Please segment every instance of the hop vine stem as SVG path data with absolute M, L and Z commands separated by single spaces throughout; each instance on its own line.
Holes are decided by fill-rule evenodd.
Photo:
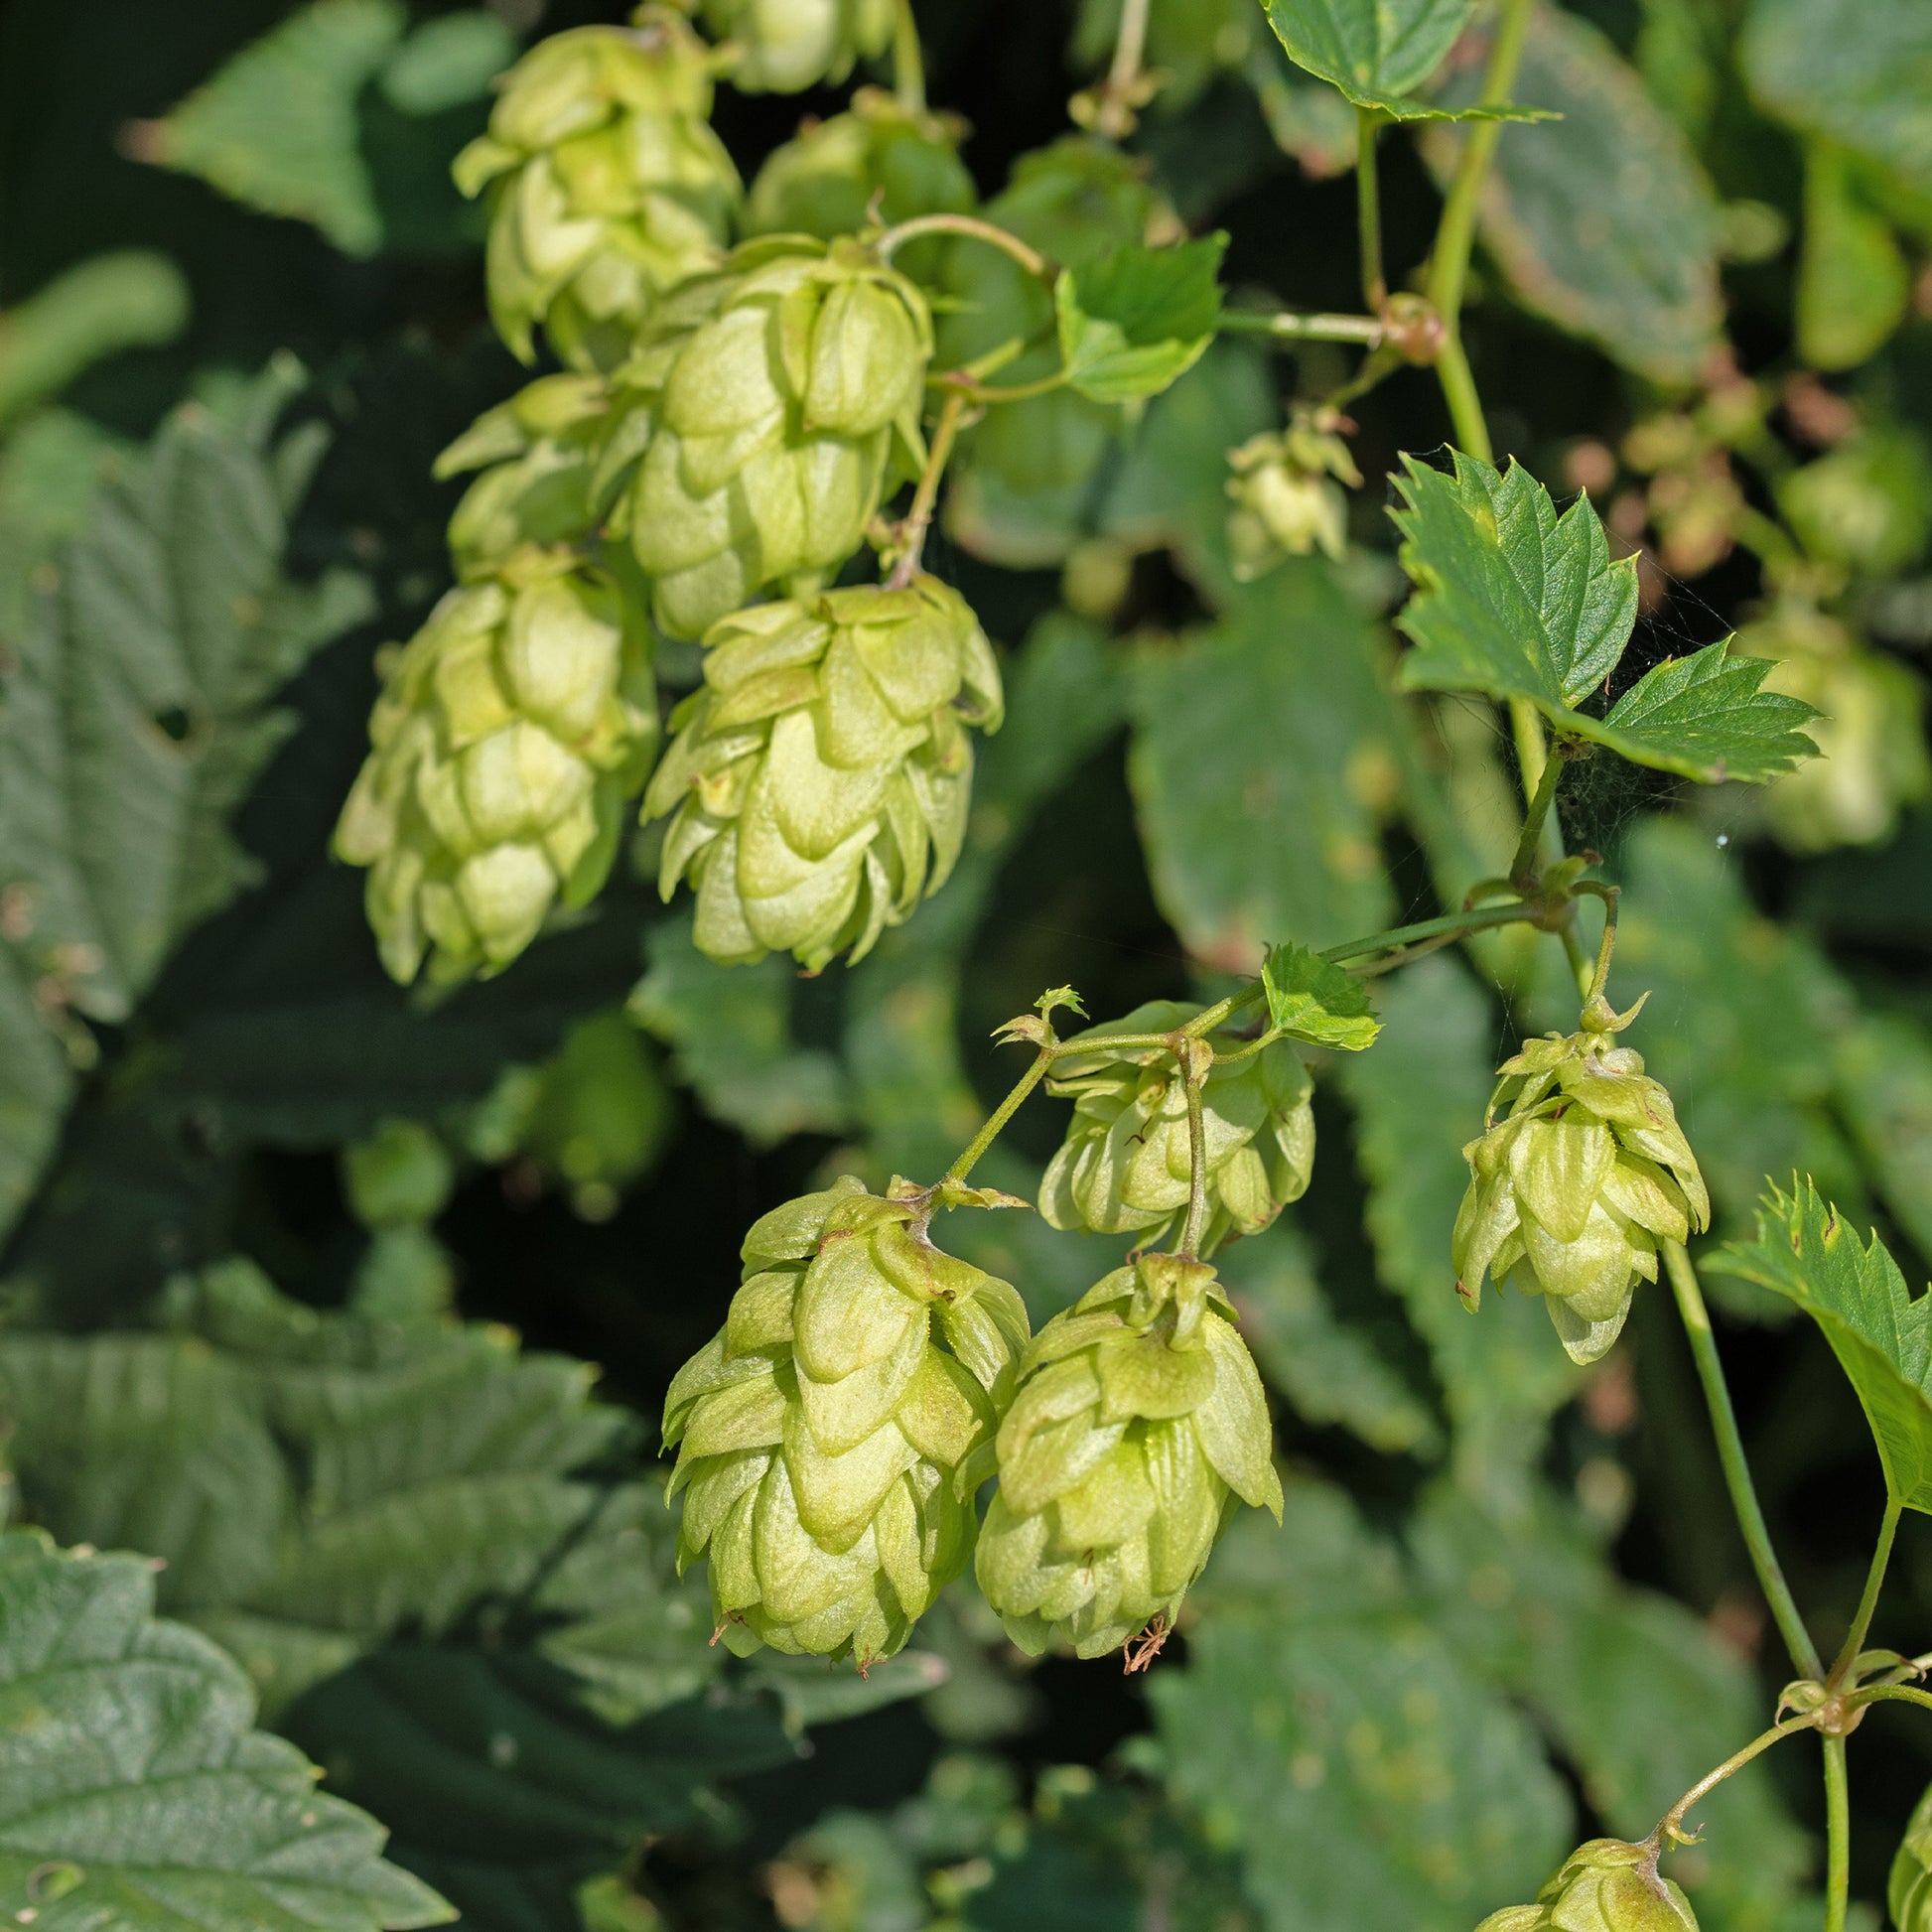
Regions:
M 895 91 L 900 105 L 913 115 L 924 115 L 927 106 L 922 52 L 911 0 L 896 0 L 893 47 Z

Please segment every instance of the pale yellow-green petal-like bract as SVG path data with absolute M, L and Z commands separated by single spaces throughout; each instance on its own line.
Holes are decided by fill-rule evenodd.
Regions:
M 734 85 L 745 92 L 797 92 L 822 82 L 835 84 L 845 78 L 859 59 L 876 57 L 885 51 L 893 36 L 896 0 L 704 0 L 705 25 L 737 51 L 730 76 Z
M 1681 1887 L 1658 1872 L 1655 1848 L 1600 1838 L 1579 1847 L 1540 1890 L 1536 1904 L 1503 1908 L 1484 1919 L 1475 1932 L 1698 1932 L 1698 1921 Z

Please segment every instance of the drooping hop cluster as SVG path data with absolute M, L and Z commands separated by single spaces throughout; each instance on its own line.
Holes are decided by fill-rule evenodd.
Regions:
M 1502 1908 L 1483 1920 L 1475 1932 L 1699 1932 L 1696 1917 L 1681 1887 L 1657 1871 L 1655 1849 L 1601 1838 L 1579 1847 L 1542 1888 L 1535 1904 Z
M 1055 1229 L 1137 1234 L 1145 1247 L 1165 1246 L 1179 1232 L 1190 1194 L 1191 1162 L 1186 1083 L 1170 1049 L 1154 1046 L 1106 1049 L 1107 1035 L 1174 1033 L 1202 1010 L 1199 1006 L 1159 1000 L 1071 1037 L 1067 1044 L 1094 1041 L 1093 1053 L 1070 1053 L 1056 1060 L 1047 1091 L 1076 1101 L 1068 1133 L 1040 1184 L 1039 1211 Z M 1310 1185 L 1314 1153 L 1311 1081 L 1293 1046 L 1280 1040 L 1247 1057 L 1213 1068 L 1201 1089 L 1209 1213 L 1198 1251 L 1208 1255 L 1232 1235 L 1258 1233 Z M 1208 1036 L 1208 1046 L 1227 1053 L 1245 1043 L 1225 1032 Z
M 723 964 L 789 950 L 811 971 L 850 947 L 855 959 L 944 881 L 960 850 L 969 805 L 972 756 L 969 727 L 996 731 L 1002 716 L 1001 682 L 990 646 L 967 605 L 951 588 L 923 575 L 906 588 L 857 587 L 744 610 L 707 633 L 704 684 L 673 712 L 674 739 L 649 785 L 644 815 L 675 813 L 664 839 L 659 881 L 666 897 L 687 875 L 697 888 L 696 944 Z
M 513 554 L 497 577 L 449 592 L 414 638 L 390 657 L 370 722 L 371 750 L 345 805 L 334 839 L 339 858 L 370 869 L 365 904 L 386 968 L 399 982 L 412 980 L 432 948 L 431 975 L 441 981 L 502 966 L 528 944 L 554 903 L 584 903 L 601 887 L 614 855 L 626 803 L 641 787 L 659 736 L 647 637 L 610 585 L 565 554 L 529 549 Z
M 936 1592 L 967 1565 L 975 1536 L 974 1492 L 1030 1331 L 1024 1305 L 1013 1287 L 935 1249 L 925 1235 L 919 1200 L 875 1197 L 849 1175 L 829 1190 L 792 1201 L 759 1219 L 744 1241 L 744 1277 L 723 1329 L 675 1378 L 665 1402 L 664 1443 L 679 1449 L 671 1490 L 685 1492 L 678 1550 L 681 1568 L 709 1552 L 712 1597 L 725 1642 L 742 1655 L 763 1643 L 785 1652 L 856 1656 L 861 1664 L 896 1653 Z
M 1564 1347 L 1579 1364 L 1594 1361 L 1609 1349 L 1625 1320 L 1638 1279 L 1656 1281 L 1658 1242 L 1684 1240 L 1710 1223 L 1709 1193 L 1664 1086 L 1645 1075 L 1640 1054 L 1610 1042 L 1638 1009 L 1616 1017 L 1599 998 L 1584 1012 L 1582 1032 L 1531 1040 L 1498 1070 L 1503 1078 L 1486 1117 L 1486 1133 L 1463 1149 L 1473 1176 L 1457 1216 L 1451 1245 L 1457 1292 L 1473 1310 L 1486 1274 L 1509 1279 L 1526 1295 L 1543 1295 Z M 1496 1107 L 1513 1088 L 1508 1116 L 1497 1122 Z
M 1333 410 L 1297 405 L 1287 430 L 1257 435 L 1228 453 L 1231 472 L 1226 487 L 1233 502 L 1226 527 L 1235 576 L 1245 582 L 1265 574 L 1291 554 L 1306 555 L 1318 546 L 1329 558 L 1340 559 L 1346 547 L 1346 501 L 1340 484 L 1358 487 L 1363 480 L 1336 428 L 1339 419 Z
M 736 167 L 709 123 L 716 56 L 670 7 L 639 7 L 632 29 L 588 26 L 541 40 L 507 74 L 485 133 L 462 152 L 453 171 L 466 196 L 489 190 L 488 293 L 492 317 L 505 343 L 525 362 L 533 357 L 533 330 L 541 324 L 560 356 L 579 367 L 607 366 L 619 359 L 658 294 L 721 260 L 742 190 Z
M 886 49 L 894 32 L 895 0 L 704 0 L 706 26 L 741 50 L 730 78 L 744 92 L 797 92 L 820 82 L 836 83 L 845 77 L 859 59 L 876 57 Z
M 1263 1386 L 1210 1265 L 1156 1253 L 1107 1275 L 1074 1308 L 1048 1321 L 1025 1352 L 1020 1385 L 996 1438 L 999 1481 L 981 1533 L 975 1571 L 983 1593 L 1019 1646 L 1036 1655 L 1057 1635 L 1086 1658 L 1107 1652 L 1145 1631 L 1169 1627 L 1239 1501 L 1268 1508 L 1280 1519 L 1282 1500 Z
M 925 461 L 919 421 L 932 339 L 926 304 L 913 284 L 849 240 L 821 246 L 793 236 L 742 244 L 719 274 L 688 283 L 663 303 L 616 380 L 616 448 L 642 455 L 611 529 L 626 534 L 653 586 L 653 613 L 664 631 L 693 638 L 772 585 L 805 595 L 860 546 L 890 475 L 916 476 Z

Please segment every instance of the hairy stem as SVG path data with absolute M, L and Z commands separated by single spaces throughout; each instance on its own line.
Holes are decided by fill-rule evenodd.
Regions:
M 1216 330 L 1222 333 L 1252 334 L 1293 341 L 1321 341 L 1359 344 L 1372 347 L 1379 345 L 1388 332 L 1381 317 L 1284 311 L 1223 310 L 1217 319 Z
M 1563 760 L 1544 754 L 1539 725 L 1537 751 L 1542 754 L 1540 769 L 1533 779 L 1527 762 L 1523 768 L 1524 783 L 1530 790 L 1524 823 L 1509 873 L 1510 883 L 1520 892 L 1527 892 L 1537 877 L 1539 851 L 1563 770 Z
M 1849 1907 L 1850 1852 L 1850 1815 L 1846 1739 L 1843 1735 L 1822 1735 L 1827 1821 L 1827 1859 L 1825 1932 L 1845 1932 Z
M 880 262 L 890 262 L 894 254 L 907 242 L 923 234 L 946 233 L 970 236 L 1002 249 L 1030 273 L 1050 287 L 1056 274 L 1051 264 L 1037 251 L 998 224 L 965 214 L 936 212 L 915 216 L 889 229 L 874 242 L 873 250 Z
M 1906 1686 L 1886 1684 L 1874 1686 L 1857 1693 L 1848 1701 L 1855 1709 L 1875 1702 L 1901 1701 L 1932 1709 L 1932 1693 Z
M 1356 108 L 1357 131 L 1356 182 L 1361 282 L 1364 304 L 1371 314 L 1379 316 L 1387 303 L 1387 288 L 1383 265 L 1376 148 L 1380 117 L 1374 109 Z
M 1152 0 L 1124 0 L 1120 24 L 1109 71 L 1101 89 L 1102 97 L 1096 130 L 1114 140 L 1131 133 L 1136 123 L 1132 100 L 1142 69 Z
M 1835 1691 L 1848 1680 L 1864 1643 L 1887 1568 L 1902 1508 L 1896 1497 L 1888 1497 L 1863 1593 L 1851 1627 L 1827 1681 L 1827 1689 Z
M 1594 965 L 1585 991 L 1585 1004 L 1606 996 L 1607 981 L 1615 944 L 1621 888 L 1581 881 L 1577 891 L 1589 893 L 1601 899 L 1605 908 L 1604 925 Z
M 1797 1608 L 1773 1547 L 1751 1477 L 1702 1291 L 1691 1258 L 1681 1243 L 1667 1241 L 1662 1245 L 1666 1266 L 1709 1408 L 1720 1457 L 1733 1510 L 1761 1588 L 1796 1668 L 1805 1678 L 1821 1679 L 1824 1665 Z
M 1689 1836 L 1681 1829 L 1688 1812 L 1713 1789 L 1782 1738 L 1816 1726 L 1816 1714 L 1806 1714 L 1783 1721 L 1767 1729 L 1701 1779 L 1665 1813 L 1645 1842 L 1661 1848 L 1670 1842 L 1687 1842 Z
M 946 1172 L 941 1181 L 963 1181 L 1021 1105 L 1044 1076 L 1056 1056 L 1059 1044 L 1049 1035 L 1041 1044 L 1035 1059 L 983 1125 L 972 1141 Z
M 909 585 L 919 569 L 925 538 L 933 517 L 940 479 L 952 449 L 967 400 L 961 388 L 950 388 L 942 405 L 910 509 L 899 531 L 903 547 L 888 581 L 890 588 L 902 589 Z
M 1183 1057 L 1182 1070 L 1185 1079 L 1188 1117 L 1190 1173 L 1188 1205 L 1178 1253 L 1189 1258 L 1195 1256 L 1204 1225 L 1206 1201 L 1206 1171 L 1202 1087 L 1206 1069 L 1203 1064 L 1198 1078 Z
M 893 60 L 895 90 L 899 103 L 909 114 L 923 115 L 927 104 L 922 55 L 911 0 L 897 0 L 893 45 Z

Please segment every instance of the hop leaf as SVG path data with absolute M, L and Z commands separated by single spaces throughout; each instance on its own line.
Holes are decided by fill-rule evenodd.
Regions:
M 1063 269 L 1056 283 L 1054 299 L 1061 355 L 1068 383 L 1081 394 L 1104 404 L 1137 401 L 1162 392 L 1197 360 L 1212 340 L 1221 300 L 1216 276 L 1227 237 L 1220 233 L 1160 250 L 1132 242 L 1116 249 L 1083 270 Z
M 1238 1499 L 1282 1515 L 1265 1392 L 1211 1266 L 1159 1253 L 1113 1272 L 1040 1331 L 1022 1360 L 1020 1385 L 997 1435 L 1000 1485 L 990 1504 L 975 1563 L 979 1587 L 1017 1644 L 1036 1655 L 1056 1636 L 1085 1658 L 1113 1651 L 1141 1632 L 1170 1628 Z
M 1310 1043 L 1352 1050 L 1364 1050 L 1380 1033 L 1380 1023 L 1371 1016 L 1366 985 L 1334 963 L 1296 943 L 1272 948 L 1264 962 L 1263 981 L 1273 1027 Z
M 1891 1865 L 1887 1891 L 1888 1913 L 1897 1932 L 1925 1932 L 1932 1923 L 1932 1786 L 1917 1802 Z
M 1623 1325 L 1638 1279 L 1656 1281 L 1658 1242 L 1683 1241 L 1710 1222 L 1709 1194 L 1665 1088 L 1644 1074 L 1639 1054 L 1610 1044 L 1611 1029 L 1587 1026 L 1576 1035 L 1531 1040 L 1501 1068 L 1504 1089 L 1515 1089 L 1509 1113 L 1463 1150 L 1472 1175 L 1451 1236 L 1457 1292 L 1473 1311 L 1486 1274 L 1509 1278 L 1524 1294 L 1542 1294 L 1567 1352 L 1581 1364 L 1605 1354 Z
M 1047 1090 L 1077 1101 L 1067 1135 L 1040 1184 L 1041 1215 L 1055 1228 L 1138 1234 L 1144 1247 L 1161 1246 L 1174 1236 L 1184 1218 L 1192 1177 L 1185 1084 L 1171 1052 L 1157 1046 L 1107 1050 L 1108 1035 L 1173 1032 L 1202 1010 L 1197 1006 L 1155 1001 L 1112 1023 L 1070 1036 L 1069 1045 L 1092 1041 L 1093 1050 L 1057 1059 Z M 1200 1251 L 1210 1253 L 1231 1235 L 1257 1233 L 1306 1190 L 1311 1174 L 1314 1141 L 1310 1077 L 1291 1045 L 1279 1041 L 1210 1072 L 1202 1092 L 1209 1211 Z M 1224 1032 L 1207 1041 L 1228 1052 L 1243 1043 Z
M 1024 1305 L 1013 1287 L 941 1252 L 928 1241 L 916 1200 L 879 1198 L 849 1175 L 829 1190 L 791 1201 L 762 1217 L 745 1238 L 743 1282 L 721 1332 L 677 1374 L 665 1401 L 664 1444 L 680 1449 L 671 1491 L 684 1491 L 679 1568 L 708 1553 L 713 1600 L 725 1642 L 743 1655 L 764 1644 L 785 1652 L 856 1656 L 862 1666 L 897 1651 L 936 1592 L 965 1567 L 976 1531 L 971 1498 L 1030 1332 Z
M 894 0 L 705 0 L 704 13 L 708 28 L 740 50 L 730 75 L 734 85 L 746 92 L 797 92 L 821 82 L 835 84 L 844 79 L 858 60 L 881 55 L 891 39 L 894 22 Z
M 998 729 L 1002 689 L 992 651 L 964 600 L 936 580 L 924 576 L 903 590 L 858 587 L 809 601 L 759 605 L 720 623 L 708 634 L 704 685 L 672 715 L 677 734 L 644 798 L 646 817 L 675 813 L 663 845 L 659 884 L 667 898 L 687 874 L 698 889 L 695 943 L 721 963 L 755 960 L 769 950 L 789 950 L 814 972 L 848 947 L 856 960 L 944 881 L 960 851 L 970 794 L 972 756 L 967 727 Z

